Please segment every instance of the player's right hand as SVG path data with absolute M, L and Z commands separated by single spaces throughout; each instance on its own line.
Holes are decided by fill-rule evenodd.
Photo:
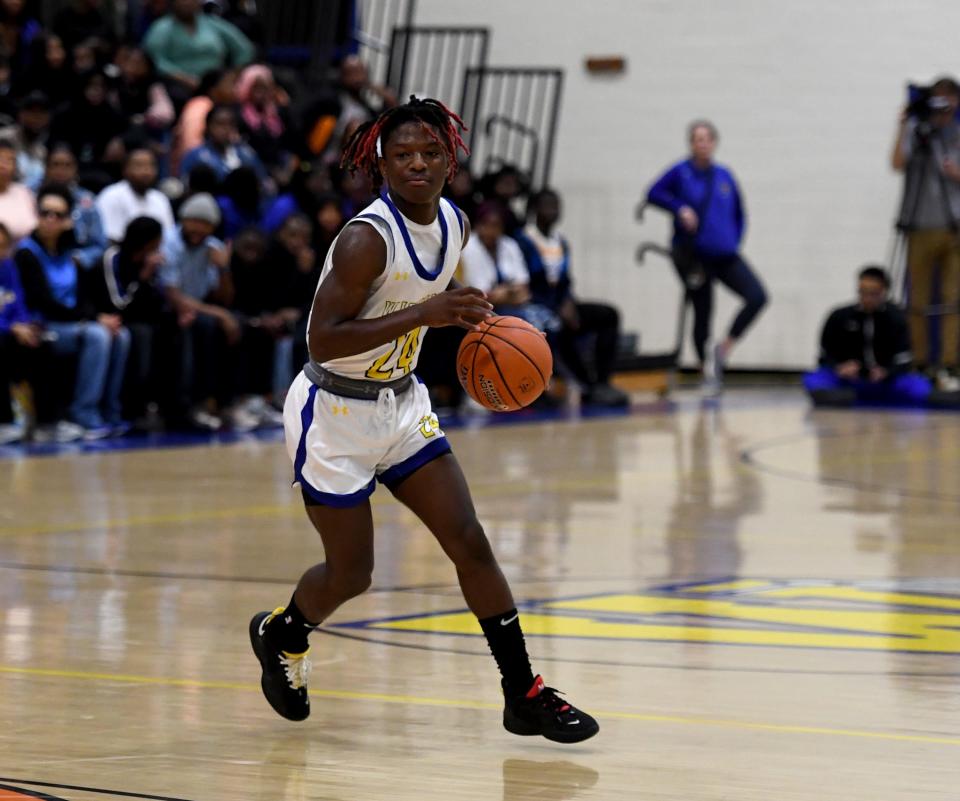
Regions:
M 456 325 L 470 330 L 488 317 L 493 316 L 493 307 L 481 290 L 471 287 L 461 287 L 440 293 L 428 299 L 421 304 L 421 316 L 423 325 L 435 327 Z

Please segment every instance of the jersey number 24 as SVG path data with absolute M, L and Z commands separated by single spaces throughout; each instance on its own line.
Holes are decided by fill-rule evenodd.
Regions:
M 366 371 L 365 377 L 376 380 L 389 380 L 402 377 L 408 374 L 412 368 L 414 358 L 418 349 L 422 328 L 418 328 L 401 336 L 391 343 L 391 349 L 378 357 Z

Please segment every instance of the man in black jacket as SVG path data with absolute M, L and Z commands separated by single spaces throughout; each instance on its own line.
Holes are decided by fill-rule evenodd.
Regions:
M 906 318 L 898 307 L 888 302 L 889 276 L 881 267 L 867 266 L 859 274 L 858 290 L 859 302 L 833 310 L 825 323 L 821 337 L 820 368 L 804 376 L 803 382 L 815 405 L 852 406 L 856 401 L 897 405 L 922 405 L 929 397 L 932 387 L 926 378 L 910 371 L 912 359 Z

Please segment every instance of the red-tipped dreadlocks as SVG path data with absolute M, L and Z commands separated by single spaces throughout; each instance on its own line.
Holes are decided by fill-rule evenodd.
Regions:
M 378 167 L 377 143 L 379 139 L 383 148 L 389 136 L 395 129 L 407 122 L 420 122 L 428 132 L 447 152 L 449 164 L 447 180 L 452 179 L 458 169 L 457 153 L 460 149 L 467 155 L 469 151 L 459 132 L 468 130 L 460 117 L 440 102 L 431 98 L 419 99 L 412 94 L 408 103 L 385 110 L 377 118 L 358 127 L 346 145 L 339 165 L 353 172 L 360 170 L 367 172 L 377 187 L 383 181 Z

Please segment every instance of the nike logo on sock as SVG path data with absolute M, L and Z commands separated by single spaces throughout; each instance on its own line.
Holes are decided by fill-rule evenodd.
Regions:
M 518 619 L 520 613 L 515 613 L 511 618 L 505 619 L 500 620 L 500 626 L 506 626 Z

